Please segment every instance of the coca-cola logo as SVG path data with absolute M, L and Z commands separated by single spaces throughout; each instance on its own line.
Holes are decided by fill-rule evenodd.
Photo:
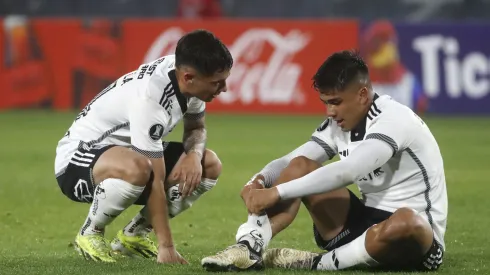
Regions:
M 235 62 L 230 76 L 228 80 L 228 92 L 220 95 L 217 100 L 226 104 L 238 102 L 245 104 L 250 104 L 256 101 L 262 104 L 296 104 L 301 105 L 305 103 L 305 98 L 300 86 L 300 78 L 303 72 L 302 64 L 292 61 L 295 56 L 310 43 L 310 37 L 299 30 L 291 30 L 284 35 L 271 28 L 251 28 L 239 35 L 232 45 L 228 45 Z M 143 62 L 146 63 L 165 55 L 173 54 L 178 40 L 186 33 L 178 27 L 172 27 L 162 32 L 151 45 L 145 57 Z

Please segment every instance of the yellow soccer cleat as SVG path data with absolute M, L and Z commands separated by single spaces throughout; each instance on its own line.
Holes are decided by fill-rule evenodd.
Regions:
M 140 256 L 146 258 L 156 258 L 158 253 L 158 249 L 151 239 L 149 238 L 147 234 L 143 235 L 131 236 L 125 235 L 121 229 L 111 243 L 111 247 L 114 252 L 119 253 L 126 256 Z
M 74 248 L 87 260 L 94 260 L 92 261 L 111 263 L 116 262 L 107 244 L 107 242 L 103 235 L 91 235 L 83 236 L 78 234 L 75 240 Z

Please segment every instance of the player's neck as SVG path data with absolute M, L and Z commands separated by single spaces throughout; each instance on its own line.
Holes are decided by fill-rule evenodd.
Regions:
M 365 117 L 367 117 L 368 114 L 370 109 L 374 102 L 379 96 L 376 93 L 372 92 L 369 96 L 367 104 L 364 106 L 363 111 L 363 121 Z M 362 121 L 361 119 L 361 121 L 360 124 Z
M 183 72 L 177 69 L 175 70 L 175 74 L 177 81 L 178 87 L 180 91 L 184 96 L 188 98 L 192 97 L 192 95 L 188 92 L 187 91 L 187 86 L 184 79 L 182 75 L 183 73 Z
M 374 98 L 372 97 L 370 97 L 367 103 L 364 107 L 363 114 L 364 112 L 364 116 L 368 116 L 367 115 L 374 101 Z

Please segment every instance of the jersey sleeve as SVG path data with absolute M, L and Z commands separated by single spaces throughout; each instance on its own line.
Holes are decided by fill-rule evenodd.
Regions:
M 131 141 L 133 150 L 149 158 L 163 158 L 163 153 L 162 138 L 168 131 L 168 127 L 170 120 L 170 116 L 164 108 L 151 98 L 148 95 L 147 91 L 142 91 L 135 99 L 130 108 L 129 115 Z M 155 83 L 150 83 L 147 89 L 154 88 Z
M 190 98 L 189 103 L 187 111 L 184 116 L 185 118 L 190 119 L 188 118 L 194 119 L 198 119 L 203 117 L 205 113 L 205 109 L 206 107 L 205 102 L 200 100 L 196 98 Z
M 265 187 L 271 187 L 274 182 L 276 181 L 283 169 L 287 167 L 291 160 L 297 157 L 302 156 L 306 157 L 320 164 L 331 158 L 325 153 L 323 148 L 316 142 L 312 141 L 308 141 L 288 154 L 280 158 L 274 160 L 267 164 L 258 174 L 262 175 L 264 178 Z
M 276 187 L 281 199 L 284 200 L 329 192 L 347 186 L 359 178 L 387 162 L 391 157 L 391 148 L 383 142 L 378 140 L 367 140 L 360 143 L 358 147 L 346 158 L 326 165 L 300 178 L 281 184 Z
M 329 159 L 331 159 L 338 153 L 338 149 L 336 145 L 334 136 L 335 130 L 332 119 L 328 118 L 315 130 L 310 139 L 310 141 L 315 142 L 322 147 Z
M 371 126 L 367 129 L 366 134 L 365 140 L 373 139 L 377 139 L 382 141 L 386 143 L 390 146 L 392 150 L 394 155 L 399 152 L 405 150 L 409 145 L 414 134 L 410 132 L 413 128 L 413 121 L 410 119 L 402 119 L 408 115 L 404 113 L 403 114 L 399 114 L 388 116 L 390 114 L 383 114 L 383 116 L 376 119 Z

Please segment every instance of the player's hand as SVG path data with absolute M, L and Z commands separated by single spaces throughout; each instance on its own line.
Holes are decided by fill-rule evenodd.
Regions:
M 181 264 L 188 264 L 188 262 L 176 251 L 175 247 L 171 246 L 173 247 L 159 247 L 158 250 L 157 262 L 159 263 L 170 264 L 176 264 L 174 263 Z
M 245 199 L 250 191 L 250 190 L 255 189 L 263 189 L 264 187 L 263 185 L 259 183 L 259 179 L 263 181 L 263 176 L 259 175 L 257 177 L 245 185 L 242 189 L 240 195 L 245 204 Z
M 273 187 L 274 188 L 262 189 L 250 189 L 245 195 L 245 203 L 250 213 L 256 214 L 260 215 L 267 209 L 275 205 L 280 199 L 279 192 L 278 194 L 277 188 Z
M 177 167 L 177 171 L 175 176 L 178 180 L 179 184 L 179 191 L 182 195 L 182 198 L 184 198 L 192 194 L 192 193 L 197 187 L 201 183 L 202 170 L 201 159 L 199 155 L 195 152 L 191 152 L 185 156 L 181 164 Z

